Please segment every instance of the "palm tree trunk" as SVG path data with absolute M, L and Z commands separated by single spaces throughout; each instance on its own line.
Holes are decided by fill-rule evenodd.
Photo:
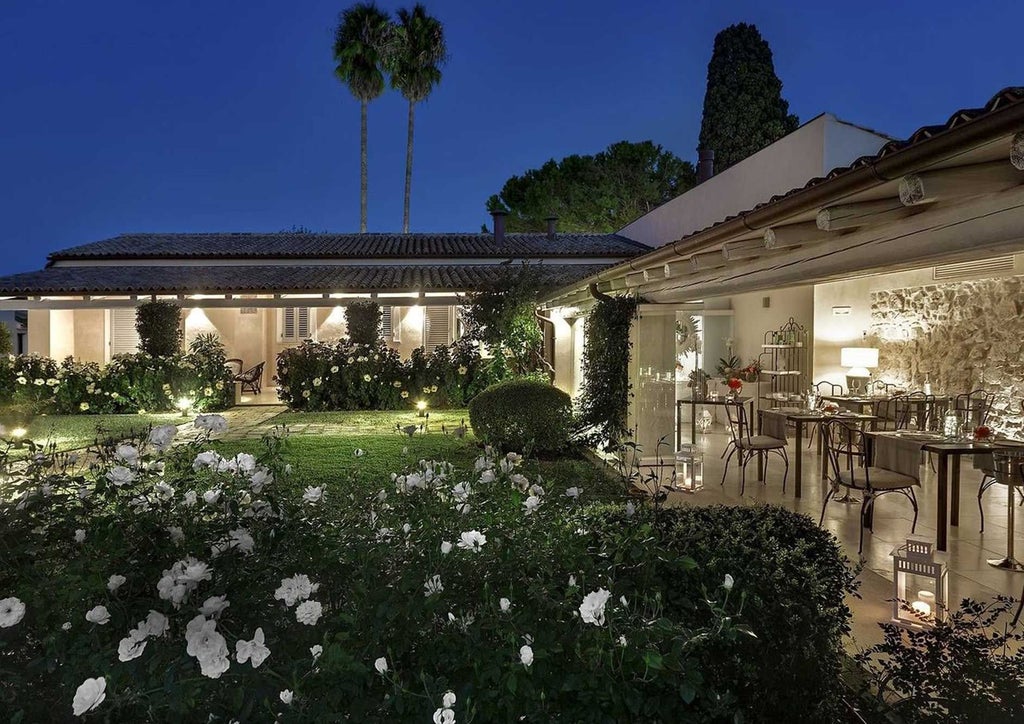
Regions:
M 403 233 L 409 233 L 411 183 L 412 177 L 413 150 L 414 128 L 414 102 L 410 100 L 408 108 L 407 147 L 406 162 L 404 197 L 403 228 Z
M 368 181 L 367 140 L 368 136 L 367 129 L 367 111 L 368 103 L 364 100 L 361 104 L 361 141 L 360 164 L 360 233 L 366 233 L 367 229 L 367 197 Z

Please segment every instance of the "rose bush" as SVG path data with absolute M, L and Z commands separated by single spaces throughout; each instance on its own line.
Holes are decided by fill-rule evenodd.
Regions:
M 502 371 L 480 355 L 477 345 L 468 340 L 460 340 L 449 346 L 439 346 L 428 355 L 423 349 L 416 349 L 409 360 L 403 360 L 396 351 L 384 344 L 360 345 L 346 339 L 332 343 L 308 341 L 278 353 L 276 378 L 279 398 L 293 409 L 309 411 L 354 410 L 395 410 L 412 408 L 418 401 L 425 401 L 431 409 L 464 406 L 483 389 L 501 378 Z
M 741 664 L 707 669 L 703 662 L 749 654 L 761 621 L 746 614 L 747 590 L 755 581 L 699 566 L 660 521 L 661 513 L 603 492 L 538 478 L 521 456 L 485 450 L 464 470 L 442 461 L 412 460 L 386 480 L 354 478 L 308 493 L 280 458 L 289 441 L 278 430 L 253 450 L 224 458 L 205 435 L 224 428 L 223 419 L 210 414 L 197 420 L 198 437 L 172 446 L 173 428 L 156 428 L 146 437 L 100 447 L 88 467 L 67 456 L 36 456 L 6 484 L 0 506 L 0 547 L 6 554 L 0 573 L 0 708 L 25 721 L 63 720 L 79 714 L 112 720 L 372 721 L 723 721 L 744 716 L 740 695 L 756 683 L 756 673 Z

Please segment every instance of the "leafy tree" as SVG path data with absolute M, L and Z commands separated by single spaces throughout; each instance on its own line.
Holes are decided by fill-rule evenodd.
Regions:
M 497 370 L 501 378 L 507 373 L 513 376 L 522 376 L 545 370 L 545 365 L 542 354 L 543 334 L 536 315 L 539 281 L 534 271 L 525 265 L 517 274 L 510 274 L 489 288 L 473 295 L 463 315 L 469 329 L 467 336 L 488 346 L 501 370 Z
M 782 83 L 775 72 L 771 49 L 753 24 L 740 23 L 722 30 L 715 38 L 713 53 L 708 66 L 707 83 L 699 141 L 700 148 L 714 150 L 716 170 L 723 170 L 758 151 L 796 129 L 799 124 L 797 116 L 789 113 L 789 103 L 781 97 Z
M 335 75 L 361 104 L 360 205 L 360 232 L 365 233 L 367 229 L 367 114 L 368 103 L 383 94 L 385 83 L 383 70 L 393 35 L 393 25 L 387 14 L 379 9 L 372 1 L 357 4 L 342 12 L 335 34 L 333 53 L 336 64 Z
M 442 22 L 428 15 L 422 4 L 417 3 L 411 12 L 403 8 L 398 11 L 398 21 L 394 31 L 394 45 L 386 63 L 391 77 L 391 87 L 399 91 L 408 102 L 407 142 L 403 218 L 403 233 L 409 233 L 410 203 L 412 172 L 415 105 L 426 99 L 442 77 L 440 67 L 447 61 L 447 51 Z
M 380 307 L 375 301 L 358 301 L 349 305 L 346 310 L 346 319 L 349 339 L 354 343 L 362 345 L 373 345 L 379 342 L 381 334 L 382 315 Z
M 172 301 L 157 300 L 144 303 L 136 308 L 136 329 L 140 340 L 139 345 L 142 352 L 154 357 L 168 357 L 176 354 L 180 351 L 183 335 L 181 324 L 181 310 L 179 305 Z
M 6 355 L 12 353 L 12 345 L 11 332 L 7 325 L 1 322 L 0 323 L 0 355 Z
M 558 215 L 560 228 L 569 232 L 612 232 L 692 187 L 695 181 L 694 167 L 651 141 L 635 142 L 621 141 L 594 155 L 570 155 L 560 161 L 550 160 L 541 167 L 507 179 L 499 195 L 491 196 L 487 203 L 488 210 L 503 210 L 509 213 L 506 223 L 509 231 L 536 232 L 545 231 L 547 216 Z

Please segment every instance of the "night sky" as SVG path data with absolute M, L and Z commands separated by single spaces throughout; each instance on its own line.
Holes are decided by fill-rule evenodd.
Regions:
M 0 162 L 1 274 L 40 268 L 49 251 L 130 231 L 275 231 L 297 226 L 340 232 L 358 231 L 359 105 L 334 78 L 331 46 L 336 18 L 347 2 L 250 0 L 98 1 L 3 0 L 0 4 Z M 570 153 L 595 153 L 614 141 L 651 139 L 694 161 L 708 61 L 716 32 L 733 22 L 754 22 L 769 41 L 791 110 L 804 122 L 823 111 L 901 137 L 923 124 L 942 122 L 959 107 L 980 105 L 1004 85 L 1024 84 L 1018 2 L 738 2 L 575 0 L 427 0 L 427 9 L 445 23 L 451 58 L 439 90 L 418 109 L 411 219 L 414 231 L 476 231 L 488 220 L 483 203 L 510 175 Z M 401 227 L 406 105 L 396 92 L 370 104 L 370 231 L 396 231 Z

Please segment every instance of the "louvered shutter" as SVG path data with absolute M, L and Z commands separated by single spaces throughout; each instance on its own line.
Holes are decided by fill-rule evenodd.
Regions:
M 388 305 L 389 306 L 380 306 L 381 318 L 381 336 L 383 340 L 388 341 L 393 340 L 393 307 Z
M 451 344 L 451 311 L 449 306 L 432 306 L 426 308 L 424 318 L 424 346 L 429 353 L 438 346 Z
M 110 356 L 137 352 L 139 347 L 139 338 L 136 328 L 136 308 L 117 308 L 110 310 Z
M 282 341 L 297 341 L 310 338 L 310 312 L 309 308 L 296 308 L 292 307 L 282 309 L 281 332 L 281 337 Z

